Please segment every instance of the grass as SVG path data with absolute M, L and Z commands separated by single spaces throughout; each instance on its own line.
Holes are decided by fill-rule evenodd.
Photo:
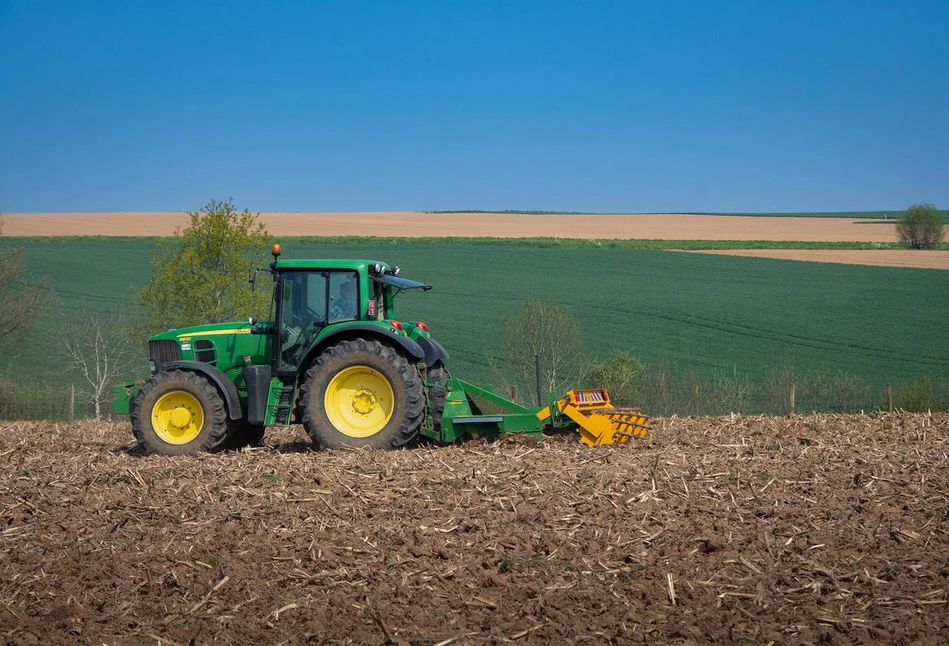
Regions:
M 688 378 L 703 383 L 702 391 L 724 403 L 755 400 L 747 385 L 776 382 L 780 371 L 792 366 L 798 375 L 825 375 L 811 380 L 846 393 L 869 392 L 875 402 L 886 383 L 912 385 L 926 376 L 941 384 L 949 374 L 949 301 L 935 296 L 949 292 L 949 271 L 789 262 L 779 260 L 671 253 L 652 248 L 569 240 L 555 246 L 548 238 L 523 241 L 502 240 L 334 239 L 283 239 L 284 258 L 357 257 L 384 260 L 401 266 L 405 276 L 429 282 L 436 288 L 428 293 L 404 293 L 396 302 L 400 317 L 427 322 L 450 353 L 449 365 L 454 375 L 485 384 L 498 383 L 489 362 L 502 362 L 498 348 L 497 321 L 530 297 L 558 300 L 581 320 L 588 356 L 603 357 L 624 350 L 640 356 L 653 371 L 662 366 L 670 383 L 689 397 Z M 55 385 L 66 381 L 57 338 L 59 321 L 85 306 L 91 309 L 123 308 L 131 317 L 138 314 L 130 290 L 144 283 L 151 272 L 150 257 L 158 242 L 152 238 L 1 238 L 0 243 L 25 245 L 29 274 L 44 275 L 59 298 L 58 313 L 40 322 L 32 339 L 0 358 L 0 373 L 11 379 Z

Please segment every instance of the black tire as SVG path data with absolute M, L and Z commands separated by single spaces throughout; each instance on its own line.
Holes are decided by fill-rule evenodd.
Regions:
M 414 363 L 391 347 L 370 339 L 354 339 L 340 342 L 324 351 L 307 371 L 301 388 L 300 401 L 303 425 L 317 448 L 366 447 L 376 449 L 397 449 L 407 446 L 417 438 L 425 413 L 425 398 L 421 377 Z M 386 403 L 392 410 L 384 426 L 368 435 L 356 437 L 349 429 L 335 427 L 326 409 L 327 390 L 333 379 L 348 369 L 365 369 L 371 380 L 385 379 L 392 391 L 392 401 Z M 385 393 L 373 392 L 373 407 L 378 396 L 381 403 Z M 351 406 L 356 408 L 355 397 Z
M 428 381 L 431 386 L 429 393 L 432 419 L 436 430 L 440 424 L 445 405 L 447 394 L 446 382 L 450 378 L 450 374 L 440 359 L 434 363 L 427 371 Z
M 263 445 L 263 438 L 265 434 L 265 426 L 251 424 L 242 418 L 241 420 L 230 420 L 228 434 L 223 448 L 234 450 L 238 450 L 250 446 L 255 447 Z
M 214 452 L 220 450 L 227 436 L 228 422 L 224 401 L 217 388 L 202 376 L 191 371 L 172 370 L 157 373 L 145 384 L 132 404 L 131 420 L 133 432 L 142 450 L 146 453 L 178 455 L 202 452 Z M 167 411 L 173 408 L 187 410 L 181 417 L 190 416 L 194 425 L 185 430 L 167 419 L 162 420 L 160 415 L 156 428 L 154 411 L 157 405 Z M 201 417 L 200 429 L 195 421 L 199 412 Z M 184 404 L 176 406 L 175 397 Z M 174 436 L 180 430 L 180 436 Z

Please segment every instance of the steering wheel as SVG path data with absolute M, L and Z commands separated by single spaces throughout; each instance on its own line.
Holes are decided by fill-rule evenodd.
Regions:
M 286 325 L 281 332 L 281 339 L 285 348 L 293 347 L 299 343 L 303 332 L 302 326 L 296 325 Z
M 314 320 L 307 324 L 303 329 L 301 342 L 304 348 L 307 348 L 313 339 L 321 328 L 318 321 Z

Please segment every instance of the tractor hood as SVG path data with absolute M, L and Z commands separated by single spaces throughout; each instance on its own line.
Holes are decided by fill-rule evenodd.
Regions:
M 195 361 L 212 365 L 223 372 L 233 381 L 241 381 L 239 376 L 245 357 L 249 357 L 253 364 L 269 364 L 268 335 L 252 333 L 254 327 L 247 321 L 236 322 L 211 324 L 169 330 L 153 337 L 149 341 L 149 356 L 152 373 L 162 370 L 168 363 L 179 361 Z
M 172 340 L 182 343 L 187 343 L 194 337 L 203 338 L 207 337 L 246 334 L 251 334 L 252 325 L 247 321 L 234 322 L 211 324 L 181 328 L 171 329 L 151 337 L 149 341 Z

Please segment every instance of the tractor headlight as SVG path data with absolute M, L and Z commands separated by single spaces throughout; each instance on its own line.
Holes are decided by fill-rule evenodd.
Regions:
M 400 267 L 398 266 L 394 266 L 392 269 L 392 271 L 393 275 L 398 276 L 400 272 Z

